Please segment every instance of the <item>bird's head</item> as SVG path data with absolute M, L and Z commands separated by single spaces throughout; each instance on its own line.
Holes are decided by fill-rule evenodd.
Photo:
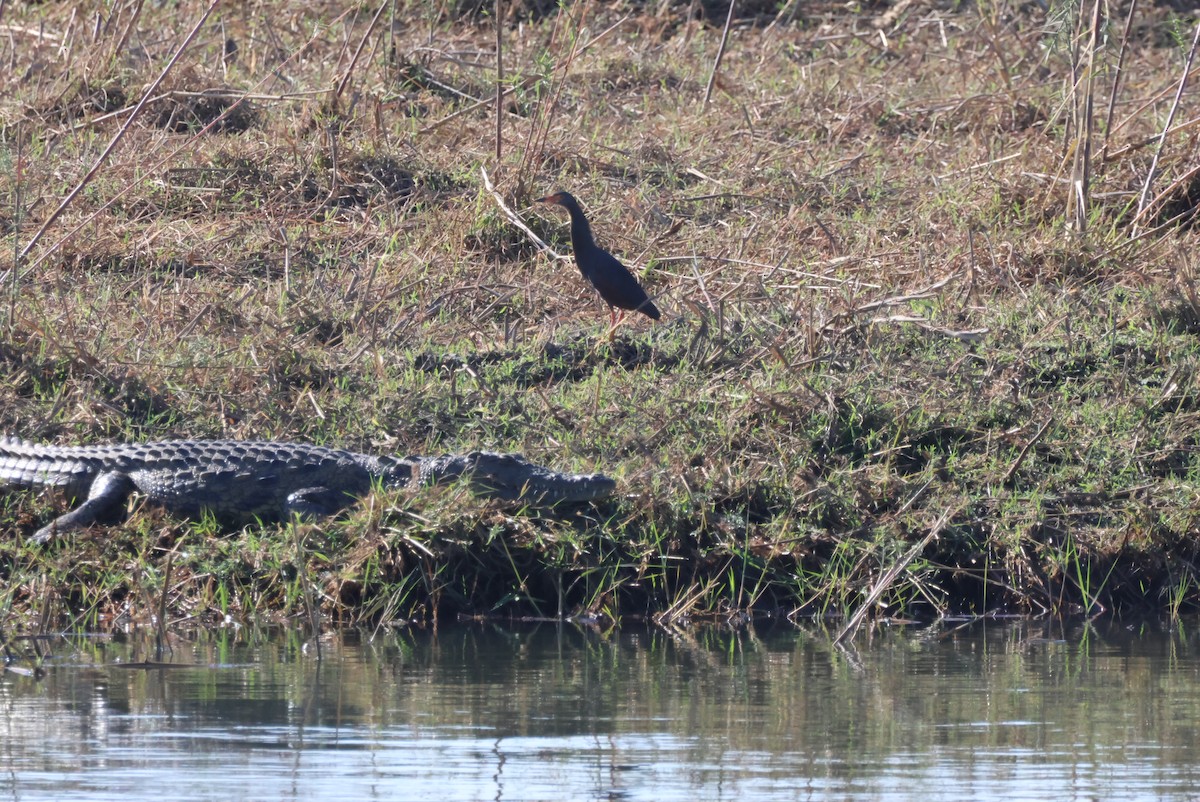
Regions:
M 568 206 L 575 203 L 575 199 L 568 193 L 564 191 L 559 191 L 550 195 L 537 199 L 537 202 L 564 206 Z

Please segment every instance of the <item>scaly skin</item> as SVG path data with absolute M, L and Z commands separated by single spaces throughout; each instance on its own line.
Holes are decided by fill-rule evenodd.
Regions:
M 430 458 L 373 456 L 307 444 L 260 441 L 175 441 L 87 446 L 48 446 L 9 437 L 0 439 L 0 482 L 16 488 L 56 488 L 81 505 L 34 533 L 33 541 L 46 542 L 59 533 L 85 527 L 116 513 L 133 491 L 145 495 L 148 501 L 180 517 L 195 518 L 207 512 L 226 525 L 238 526 L 257 521 L 268 522 L 333 515 L 368 493 L 375 486 L 393 490 L 416 480 L 425 485 L 467 478 L 473 490 L 481 495 L 547 505 L 587 501 L 612 494 L 616 483 L 601 474 L 563 474 L 529 462 L 519 455 L 479 452 Z

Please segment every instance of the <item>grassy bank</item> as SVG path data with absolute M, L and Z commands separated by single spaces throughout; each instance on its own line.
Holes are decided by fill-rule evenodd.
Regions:
M 0 496 L 0 606 L 16 624 L 148 620 L 165 600 L 170 621 L 298 616 L 310 587 L 325 619 L 348 624 L 431 620 L 435 615 L 650 617 L 668 625 L 694 619 L 847 614 L 869 601 L 877 614 L 1183 612 L 1200 604 L 1197 345 L 1195 91 L 1176 96 L 1197 21 L 1158 7 L 1098 23 L 1058 5 L 1048 14 L 1001 3 L 961 10 L 932 4 L 744 11 L 734 23 L 706 104 L 724 21 L 687 20 L 688 5 L 575 3 L 559 11 L 516 2 L 501 30 L 505 88 L 496 142 L 496 31 L 489 16 L 422 4 L 349 7 L 275 2 L 217 9 L 173 60 L 207 7 L 186 1 L 168 11 L 119 3 L 110 18 L 82 18 L 53 3 L 3 7 L 0 54 L 14 76 L 0 102 L 0 284 L 0 430 L 57 443 L 188 437 L 300 439 L 372 452 L 519 451 L 545 465 L 618 477 L 621 494 L 604 503 L 550 513 L 478 500 L 459 487 L 374 497 L 338 521 L 228 533 L 138 508 L 123 525 L 75 535 L 46 550 L 23 542 L 63 501 L 18 491 Z M 506 206 L 557 253 L 570 252 L 565 216 L 530 201 L 560 187 L 584 201 L 599 241 L 635 268 L 665 314 L 662 324 L 632 319 L 605 342 L 606 311 L 569 261 L 556 260 L 510 221 Z

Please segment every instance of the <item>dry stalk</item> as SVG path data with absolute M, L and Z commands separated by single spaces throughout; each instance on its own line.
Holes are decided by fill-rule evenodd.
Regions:
M 1008 486 L 1033 447 L 1041 438 L 1054 421 L 1054 415 L 1051 414 L 1031 439 L 1027 442 L 1009 468 L 1006 472 L 1002 482 L 1003 485 Z
M 706 88 L 702 108 L 707 111 L 712 92 L 719 70 L 727 44 L 731 23 L 735 8 L 736 0 L 730 0 L 727 15 L 718 49 Z
M 383 12 L 388 6 L 390 0 L 383 0 L 363 35 L 334 93 L 333 102 L 338 103 L 352 75 L 363 50 L 378 22 Z
M 159 74 L 144 94 L 142 99 L 116 134 L 85 175 L 50 215 L 18 255 L 18 262 L 24 259 L 52 225 L 91 181 L 129 130 L 156 90 L 179 60 L 217 6 L 220 0 L 211 0 L 209 5 Z
M 1160 157 L 1164 148 L 1167 134 L 1179 106 L 1194 59 L 1198 43 L 1200 43 L 1200 21 L 1197 21 L 1196 27 L 1186 61 L 1179 81 L 1174 99 L 1165 122 L 1141 192 L 1139 196 L 1138 208 L 1131 231 L 1132 236 L 1136 236 L 1142 219 L 1149 208 L 1148 200 Z
M 24 200 L 22 196 L 25 161 L 22 131 L 22 127 L 19 122 L 16 128 L 15 146 L 16 154 L 14 167 L 15 173 L 13 192 L 13 231 L 19 233 L 22 223 Z M 14 265 L 9 272 L 9 301 L 6 318 L 6 326 L 11 334 L 15 325 L 16 313 L 16 303 L 18 295 L 18 275 L 20 271 L 20 258 L 19 237 L 13 236 Z
M 1131 0 L 1125 23 L 1120 40 L 1117 61 L 1114 68 L 1113 80 L 1106 113 L 1104 131 L 1104 142 L 1101 149 L 1100 159 L 1101 163 L 1105 162 L 1112 131 L 1112 123 L 1116 100 L 1119 92 L 1125 56 L 1128 48 L 1129 35 L 1132 21 L 1137 7 L 1137 0 Z
M 515 226 L 525 233 L 536 246 L 556 259 L 564 259 L 563 255 L 559 254 L 533 232 L 507 203 L 493 185 L 485 169 L 481 166 L 480 170 L 485 188 L 492 196 L 504 216 Z
M 562 73 L 548 99 L 531 118 L 531 129 L 517 174 L 518 189 L 523 185 L 523 177 L 531 165 L 541 161 L 560 94 L 565 85 L 568 72 L 579 56 L 606 38 L 628 20 L 630 15 L 624 15 L 610 26 L 581 45 L 575 40 L 566 59 L 554 68 Z M 587 9 L 586 5 L 580 12 L 580 30 Z M 552 37 L 552 43 L 558 34 L 557 22 Z M 518 197 L 523 197 L 523 192 L 518 191 Z
M 1115 160 L 1154 143 L 1161 137 L 1151 136 L 1129 144 L 1103 157 L 1107 161 Z M 1188 121 L 1178 124 L 1166 131 L 1166 136 L 1171 137 L 1200 126 L 1200 117 L 1194 117 Z
M 523 198 L 525 194 L 522 190 L 526 175 L 531 166 L 542 161 L 547 141 L 562 90 L 566 84 L 568 74 L 580 52 L 577 32 L 582 29 L 582 23 L 589 6 L 585 4 L 579 12 L 579 25 L 575 35 L 571 41 L 571 49 L 564 61 L 556 65 L 555 70 L 561 70 L 561 75 L 553 86 L 545 103 L 539 104 L 536 112 L 530 119 L 530 131 L 516 178 L 518 193 Z M 560 23 L 562 19 L 561 13 L 555 23 L 551 38 L 551 45 L 555 44 L 560 34 Z
M 109 57 L 111 61 L 116 62 L 124 48 L 142 11 L 144 0 L 137 0 L 136 5 L 120 35 L 115 41 Z
M 151 94 L 203 24 L 220 0 L 212 0 L 211 4 L 164 71 L 144 94 L 143 99 L 130 109 L 123 109 L 73 127 L 69 130 L 76 130 L 128 112 L 130 116 L 88 174 L 45 222 L 25 248 L 20 250 L 14 264 L 18 264 L 26 257 L 56 219 L 68 207 L 70 202 L 94 176 L 97 170 L 145 105 L 170 97 L 187 95 L 192 93 L 170 92 L 155 96 Z M 47 258 L 94 221 L 117 201 L 140 186 L 135 182 L 128 182 L 85 218 L 60 237 L 56 242 L 22 271 L 18 277 L 23 278 L 38 267 Z M 328 89 L 279 95 L 261 95 L 250 92 L 236 94 L 239 100 L 250 99 L 283 100 L 315 96 L 326 93 Z M 194 145 L 190 139 L 180 144 L 147 169 L 153 173 Z M 206 126 L 199 134 L 210 129 L 234 110 L 239 103 L 234 103 Z M 315 31 L 303 47 L 298 49 L 297 53 L 303 52 L 318 37 Z M 290 62 L 292 55 L 283 64 Z M 258 85 L 269 80 L 265 78 Z
M 417 134 L 422 135 L 433 132 L 448 123 L 479 108 L 497 102 L 496 96 L 480 99 L 467 98 L 475 101 L 471 105 L 463 107 L 420 129 Z M 528 77 L 518 85 L 505 90 L 500 94 L 500 98 L 506 97 L 516 91 L 526 89 L 536 84 L 539 79 L 535 77 Z
M 1077 140 L 1073 158 L 1071 182 L 1072 191 L 1069 195 L 1068 213 L 1071 217 L 1074 230 L 1078 235 L 1086 232 L 1090 193 L 1090 177 L 1092 138 L 1094 130 L 1093 108 L 1094 104 L 1094 84 L 1096 52 L 1099 46 L 1100 20 L 1100 0 L 1094 0 L 1093 11 L 1086 57 L 1087 61 L 1083 78 L 1084 87 L 1081 103 L 1075 102 Z M 1072 88 L 1073 95 L 1079 91 L 1078 81 Z
M 498 166 L 502 158 L 503 106 L 502 102 L 504 75 L 503 58 L 503 24 L 506 7 L 501 0 L 495 0 L 496 64 L 495 97 L 495 153 Z

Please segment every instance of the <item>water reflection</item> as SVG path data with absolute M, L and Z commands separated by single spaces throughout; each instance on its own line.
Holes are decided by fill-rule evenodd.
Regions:
M 326 641 L 320 665 L 293 634 L 204 632 L 174 644 L 173 660 L 189 667 L 145 670 L 116 667 L 145 656 L 145 644 L 104 638 L 60 639 L 45 679 L 0 674 L 0 785 L 12 799 L 320 799 L 777 799 L 1189 799 L 1200 784 L 1200 664 L 1195 637 L 1149 627 L 988 623 L 877 633 L 843 652 L 823 633 L 629 630 L 603 634 L 550 625 L 524 629 L 479 627 L 396 633 L 366 640 L 347 633 Z

